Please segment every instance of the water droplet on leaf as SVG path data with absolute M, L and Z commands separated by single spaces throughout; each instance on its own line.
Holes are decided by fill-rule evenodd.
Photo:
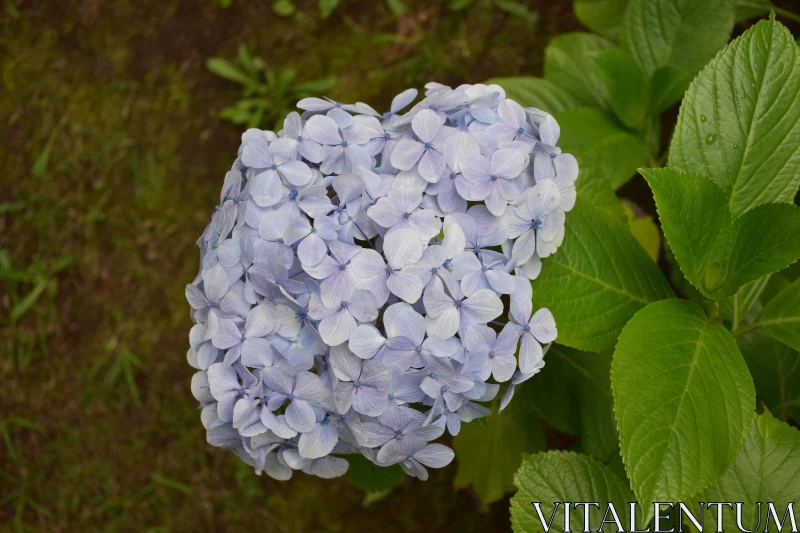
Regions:
M 712 133 L 710 134 L 708 134 L 705 140 L 706 144 L 710 145 L 714 143 L 716 140 L 716 134 Z
M 704 115 L 700 115 L 700 121 L 705 123 L 706 121 L 707 123 L 707 117 Z

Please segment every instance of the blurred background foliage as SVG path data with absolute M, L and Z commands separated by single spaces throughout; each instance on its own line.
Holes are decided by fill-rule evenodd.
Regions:
M 511 413 L 465 429 L 456 456 L 497 468 L 465 471 L 454 466 L 433 473 L 428 483 L 406 480 L 386 491 L 395 471 L 376 481 L 368 464 L 352 464 L 352 478 L 329 481 L 298 475 L 288 484 L 257 476 L 234 455 L 208 446 L 188 384 L 193 371 L 185 362 L 190 321 L 183 290 L 197 270 L 196 238 L 208 221 L 225 171 L 229 168 L 245 126 L 274 127 L 300 97 L 322 93 L 341 101 L 363 101 L 385 109 L 395 93 L 433 80 L 453 86 L 497 77 L 542 75 L 545 46 L 559 33 L 586 30 L 581 21 L 592 20 L 593 30 L 612 39 L 625 0 L 620 0 L 455 0 L 274 0 L 0 0 L 0 439 L 0 530 L 17 531 L 316 531 L 509 531 L 508 504 L 503 498 L 522 451 L 604 445 L 606 435 L 578 445 L 570 435 L 579 426 L 583 387 L 608 388 L 590 377 L 607 374 L 605 357 L 588 361 L 568 350 L 551 354 L 552 363 L 574 373 L 579 387 L 522 388 Z M 631 228 L 654 259 L 660 259 L 651 194 L 636 179 L 621 189 Z M 494 427 L 506 428 L 502 443 L 480 437 Z M 509 424 L 519 409 L 530 425 Z M 674 124 L 674 107 L 661 122 Z

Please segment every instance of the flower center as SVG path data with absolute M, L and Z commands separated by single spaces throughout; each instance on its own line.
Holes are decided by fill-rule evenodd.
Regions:
M 497 181 L 498 177 L 495 175 L 491 175 L 490 179 L 492 180 L 490 181 Z
M 542 225 L 542 221 L 537 219 L 534 219 L 531 224 L 532 227 L 536 230 L 537 230 L 541 229 Z
M 342 309 L 346 309 L 348 305 L 348 302 L 346 301 L 342 301 L 340 305 L 340 306 Z
M 493 351 L 489 353 L 489 358 L 492 359 L 495 357 L 495 353 Z
M 523 134 L 524 132 L 524 128 L 520 127 L 517 131 L 518 134 Z
M 301 136 L 297 136 L 297 140 L 298 142 L 302 142 L 303 141 L 303 137 Z
M 427 142 L 424 145 L 426 149 L 430 148 L 431 147 L 431 143 Z
M 342 146 L 346 148 L 347 146 L 348 148 L 348 143 L 347 141 L 343 141 L 342 144 Z
M 420 354 L 422 352 L 422 348 L 421 346 L 417 346 L 415 349 L 416 353 Z

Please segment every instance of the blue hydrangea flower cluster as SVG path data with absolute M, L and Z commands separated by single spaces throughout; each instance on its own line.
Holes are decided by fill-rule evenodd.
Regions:
M 578 162 L 558 148 L 559 126 L 550 114 L 515 103 L 496 85 L 465 85 L 454 89 L 431 82 L 422 100 L 401 114 L 418 96 L 413 88 L 395 97 L 390 110 L 382 115 L 364 103 L 346 104 L 311 97 L 298 103 L 304 114 L 291 113 L 278 133 L 253 129 L 244 132 L 238 156 L 225 178 L 216 212 L 198 243 L 201 250 L 200 273 L 185 289 L 195 324 L 190 333 L 189 363 L 199 370 L 192 379 L 192 391 L 201 407 L 209 444 L 232 450 L 259 472 L 286 481 L 296 469 L 328 479 L 346 473 L 348 454 L 359 453 L 379 466 L 398 464 L 410 475 L 426 480 L 428 467 L 439 468 L 452 462 L 453 450 L 432 442 L 446 432 L 457 435 L 461 424 L 491 414 L 487 406 L 506 382 L 500 408 L 507 406 L 515 386 L 537 373 L 558 330 L 548 309 L 533 310 L 531 280 L 538 276 L 542 259 L 554 253 L 563 240 L 565 215 L 574 205 Z

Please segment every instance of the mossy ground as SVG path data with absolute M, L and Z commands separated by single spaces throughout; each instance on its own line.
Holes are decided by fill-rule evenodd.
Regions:
M 384 2 L 345 1 L 327 21 L 320 18 L 316 1 L 296 1 L 298 12 L 288 19 L 274 16 L 270 2 L 237 0 L 226 10 L 215 0 L 64 0 L 50 1 L 2 0 L 0 6 L 0 426 L 0 529 L 12 531 L 489 531 L 509 529 L 507 503 L 501 501 L 484 514 L 468 492 L 452 490 L 453 467 L 435 473 L 427 483 L 408 480 L 383 500 L 363 508 L 363 495 L 342 480 L 323 481 L 300 474 L 287 484 L 259 477 L 230 453 L 208 447 L 188 385 L 192 371 L 185 359 L 190 321 L 183 291 L 196 272 L 198 257 L 194 242 L 209 219 L 223 177 L 238 146 L 241 128 L 218 119 L 218 110 L 235 102 L 239 88 L 208 73 L 204 62 L 215 55 L 232 59 L 242 42 L 273 67 L 292 66 L 303 81 L 335 73 L 341 80 L 331 96 L 386 107 L 395 92 L 433 80 L 451 84 L 480 81 L 494 75 L 539 74 L 544 45 L 554 33 L 577 28 L 569 2 L 528 2 L 541 16 L 535 26 L 497 10 L 490 0 L 477 0 L 459 13 L 432 1 L 406 1 L 407 15 L 396 18 Z

